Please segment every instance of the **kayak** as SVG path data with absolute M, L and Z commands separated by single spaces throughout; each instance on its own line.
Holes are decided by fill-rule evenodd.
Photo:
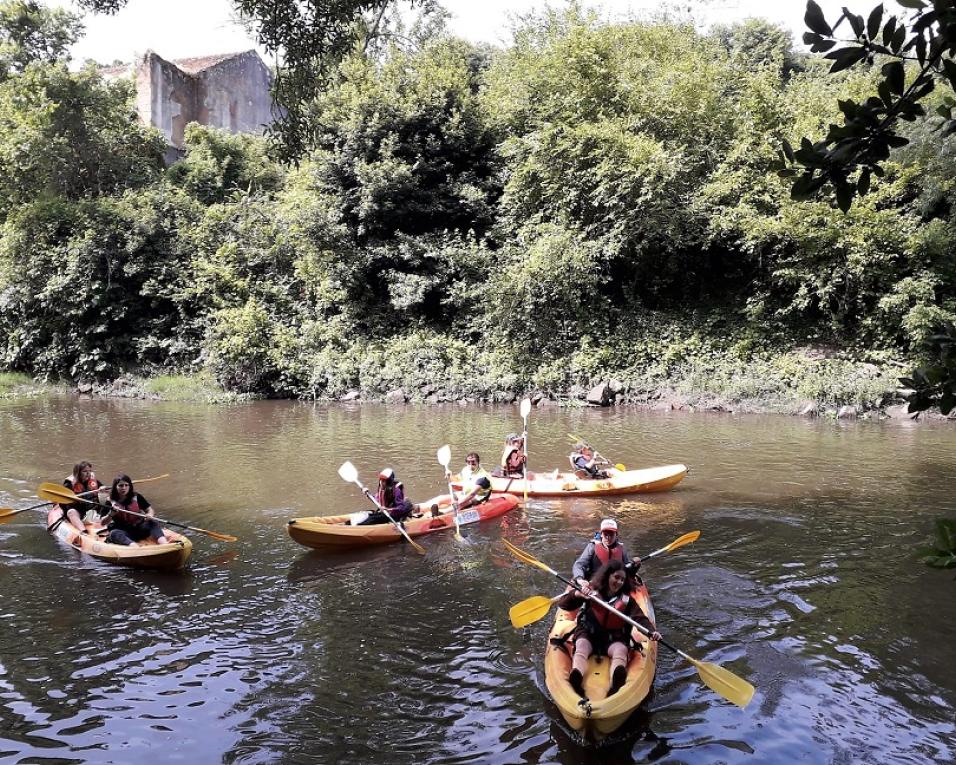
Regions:
M 624 723 L 650 692 L 656 669 L 657 645 L 634 628 L 631 633 L 643 650 L 632 650 L 627 667 L 627 680 L 617 693 L 608 698 L 607 693 L 610 683 L 610 661 L 606 656 L 598 658 L 591 656 L 583 683 L 586 700 L 577 694 L 567 680 L 571 669 L 573 646 L 571 635 L 575 627 L 577 612 L 558 609 L 548 640 L 544 663 L 545 681 L 554 702 L 570 727 L 584 737 L 596 741 L 608 736 Z M 646 615 L 654 622 L 654 613 L 647 587 L 642 583 L 631 593 Z M 558 646 L 552 639 L 560 640 L 563 636 L 566 640 Z
M 292 539 L 305 546 L 320 549 L 337 548 L 341 549 L 402 541 L 403 537 L 394 524 L 388 522 L 370 525 L 352 525 L 348 523 L 355 515 L 340 515 L 305 517 L 288 520 L 287 530 Z M 410 538 L 455 527 L 454 515 L 449 495 L 441 495 L 420 504 L 424 509 L 438 504 L 440 513 L 436 518 L 427 511 L 420 517 L 412 517 L 404 521 L 403 525 Z M 519 499 L 511 494 L 493 494 L 488 501 L 459 511 L 459 525 L 465 525 L 501 516 L 519 505 Z
M 670 489 L 681 481 L 687 473 L 687 467 L 681 463 L 652 468 L 621 471 L 610 468 L 608 479 L 579 479 L 571 471 L 529 472 L 528 495 L 537 497 L 558 496 L 599 496 L 662 491 Z M 525 481 L 522 477 L 513 478 L 493 476 L 491 480 L 492 490 L 496 492 L 508 491 L 518 494 L 524 493 Z
M 162 570 L 177 570 L 183 568 L 191 554 L 192 544 L 187 537 L 164 528 L 163 533 L 171 541 L 166 544 L 158 544 L 149 539 L 140 542 L 138 547 L 108 543 L 106 539 L 106 528 L 99 524 L 85 524 L 87 532 L 82 534 L 67 521 L 63 519 L 62 509 L 55 504 L 47 516 L 47 529 L 54 536 L 74 548 L 99 560 L 126 566 Z

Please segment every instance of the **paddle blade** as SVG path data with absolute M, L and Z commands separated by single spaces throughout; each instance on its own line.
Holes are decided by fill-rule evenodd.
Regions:
M 437 452 L 437 460 L 447 471 L 451 460 L 451 450 L 449 445 L 443 445 Z
M 697 668 L 700 677 L 705 684 L 719 695 L 743 709 L 749 704 L 755 692 L 754 686 L 723 667 L 709 662 L 703 662 L 683 655 Z
M 0 523 L 4 523 L 17 515 L 21 511 L 14 508 L 0 508 Z
M 701 533 L 699 529 L 686 533 L 666 546 L 655 551 L 642 558 L 642 560 L 649 559 L 661 554 L 677 549 L 698 539 Z
M 350 483 L 356 482 L 358 478 L 358 471 L 350 461 L 347 461 L 342 464 L 338 470 L 338 473 L 343 480 Z
M 621 463 L 618 463 L 614 465 L 615 469 L 621 472 L 626 472 L 627 469 L 625 465 Z
M 520 414 L 523 419 L 527 419 L 531 411 L 532 405 L 530 398 L 527 398 L 521 401 L 520 408 Z
M 555 571 L 542 562 L 532 556 L 514 545 L 507 540 L 501 540 L 510 553 L 523 562 L 541 569 L 553 575 L 558 575 Z
M 237 542 L 238 538 L 232 535 L 231 535 L 190 526 L 188 528 L 192 531 L 198 532 L 220 541 L 227 542 Z
M 544 596 L 537 595 L 526 599 L 516 604 L 509 609 L 509 617 L 514 628 L 522 628 L 538 621 L 548 614 L 554 601 Z
M 45 482 L 39 486 L 36 493 L 39 498 L 47 502 L 60 503 L 86 502 L 90 504 L 96 504 L 77 496 L 72 490 L 61 485 L 49 482 Z

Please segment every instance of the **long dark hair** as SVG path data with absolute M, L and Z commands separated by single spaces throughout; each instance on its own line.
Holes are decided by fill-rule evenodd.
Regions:
M 132 501 L 135 495 L 133 483 L 129 476 L 124 474 L 119 474 L 113 480 L 111 488 L 110 497 L 111 501 L 117 502 L 127 507 Z M 118 495 L 117 486 L 119 482 L 125 482 L 129 484 L 129 490 L 125 498 L 121 500 Z
M 630 593 L 634 587 L 635 583 L 633 578 L 622 561 L 617 559 L 612 559 L 600 567 L 590 580 L 591 587 L 598 593 L 602 599 L 607 600 L 611 595 L 609 588 L 609 581 L 612 574 L 618 571 L 623 571 L 625 574 L 625 580 L 619 593 L 622 594 Z

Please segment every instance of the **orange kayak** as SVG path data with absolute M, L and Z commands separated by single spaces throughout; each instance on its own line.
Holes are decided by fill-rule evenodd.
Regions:
M 684 464 L 674 464 L 654 468 L 620 471 L 610 468 L 608 479 L 578 479 L 573 472 L 555 470 L 551 472 L 530 472 L 528 480 L 528 495 L 538 497 L 581 497 L 604 496 L 663 491 L 672 488 L 686 476 L 688 469 Z M 508 491 L 521 495 L 525 488 L 525 479 L 520 477 L 512 478 L 493 476 L 491 480 L 492 490 L 496 492 Z
M 558 609 L 555 622 L 549 635 L 544 664 L 546 685 L 556 705 L 569 726 L 586 738 L 600 740 L 619 728 L 637 708 L 650 692 L 656 672 L 657 645 L 634 628 L 631 633 L 643 650 L 632 650 L 627 667 L 627 681 L 615 695 L 607 696 L 610 683 L 610 660 L 606 657 L 590 657 L 583 684 L 586 700 L 577 694 L 568 681 L 572 659 L 573 645 L 570 641 L 570 634 L 575 628 L 577 612 Z M 642 584 L 631 593 L 647 616 L 654 622 L 654 612 L 646 585 Z M 558 646 L 551 641 L 566 636 L 565 642 Z
M 293 519 L 288 522 L 287 529 L 292 539 L 305 546 L 320 549 L 337 548 L 342 549 L 402 541 L 403 537 L 393 524 L 389 522 L 371 525 L 351 525 L 347 523 L 353 516 L 347 514 L 339 515 L 306 517 Z M 410 538 L 455 527 L 454 515 L 449 495 L 442 495 L 422 503 L 422 507 L 428 508 L 435 504 L 439 506 L 440 514 L 435 518 L 427 511 L 420 517 L 411 517 L 402 524 Z M 518 497 L 510 494 L 493 494 L 488 501 L 459 512 L 459 524 L 465 525 L 501 516 L 519 505 Z
M 167 544 L 158 544 L 150 539 L 140 542 L 138 547 L 114 544 L 105 541 L 106 528 L 98 524 L 86 524 L 86 533 L 82 534 L 67 521 L 63 519 L 62 509 L 55 504 L 47 516 L 47 529 L 54 536 L 72 547 L 97 559 L 115 564 L 141 568 L 165 570 L 183 569 L 191 553 L 192 543 L 187 537 L 164 528 L 164 535 L 171 541 Z

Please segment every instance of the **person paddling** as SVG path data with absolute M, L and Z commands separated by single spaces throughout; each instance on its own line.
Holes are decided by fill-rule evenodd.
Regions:
M 379 482 L 375 498 L 377 505 L 382 508 L 395 521 L 401 523 L 411 516 L 415 509 L 415 505 L 405 498 L 403 484 L 397 480 L 393 468 L 384 468 L 379 475 Z M 389 519 L 380 511 L 376 510 L 357 525 L 370 525 L 388 523 Z
M 525 466 L 527 459 L 524 449 L 524 440 L 520 434 L 512 433 L 507 436 L 500 463 L 500 474 L 505 477 L 523 477 Z
M 615 694 L 626 682 L 632 627 L 613 612 L 589 600 L 578 590 L 570 590 L 557 601 L 558 607 L 567 610 L 579 609 L 576 626 L 572 636 L 574 650 L 568 680 L 577 694 L 585 698 L 583 683 L 589 658 L 592 654 L 609 657 L 611 680 L 607 696 Z M 621 560 L 613 559 L 601 566 L 589 582 L 589 590 L 622 614 L 630 617 L 647 629 L 651 640 L 658 641 L 662 637 L 631 594 L 635 584 L 633 577 L 627 573 L 625 565 Z
M 612 519 L 605 519 L 600 522 L 599 533 L 596 539 L 588 543 L 573 565 L 572 570 L 572 577 L 586 594 L 590 594 L 590 580 L 594 573 L 603 565 L 612 560 L 618 560 L 628 567 L 630 572 L 633 576 L 640 567 L 641 561 L 639 557 L 631 558 L 627 555 L 624 545 L 618 540 L 618 523 Z
M 110 532 L 107 538 L 107 542 L 128 546 L 138 547 L 140 542 L 150 537 L 158 544 L 165 544 L 169 542 L 160 524 L 153 518 L 155 511 L 145 497 L 135 491 L 132 480 L 125 473 L 116 477 L 112 484 L 110 495 L 112 510 L 112 517 L 109 526 Z
M 86 495 L 87 499 L 93 502 L 99 503 L 98 491 L 104 488 L 93 473 L 93 465 L 88 461 L 81 461 L 74 466 L 72 474 L 63 480 L 63 486 L 78 494 Z M 60 504 L 65 519 L 82 533 L 86 533 L 81 510 L 81 503 Z M 103 508 L 98 504 L 92 508 L 96 520 L 109 513 L 109 508 Z M 84 503 L 83 508 L 88 507 Z
M 578 442 L 569 458 L 572 466 L 575 471 L 576 477 L 584 479 L 607 479 L 609 476 L 608 472 L 599 466 L 607 463 L 598 459 L 595 454 L 594 450 L 585 442 Z
M 491 495 L 491 476 L 480 464 L 480 455 L 476 452 L 472 452 L 466 455 L 466 466 L 461 470 L 460 477 L 464 494 L 459 501 L 459 510 L 464 509 L 487 501 Z

